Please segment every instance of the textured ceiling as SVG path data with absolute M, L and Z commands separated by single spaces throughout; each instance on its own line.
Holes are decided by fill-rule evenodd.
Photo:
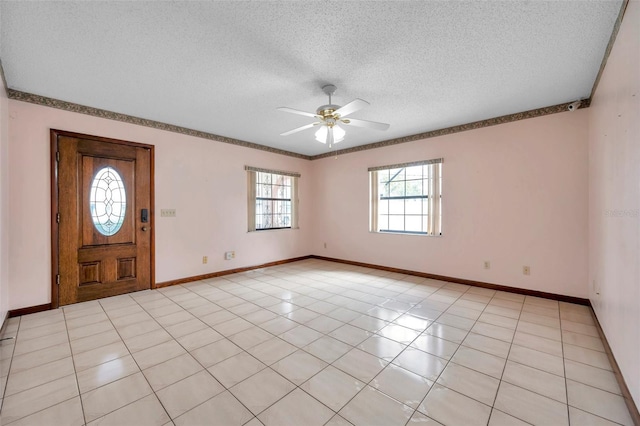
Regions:
M 333 101 L 341 106 L 358 97 L 372 104 L 351 117 L 389 123 L 387 132 L 349 127 L 345 140 L 335 147 L 344 149 L 589 97 L 621 6 L 621 1 L 495 1 L 440 2 L 430 1 L 296 1 L 136 2 L 51 2 L 1 1 L 0 54 L 8 88 L 179 126 L 307 155 L 324 154 L 329 148 L 315 141 L 311 129 L 284 138 L 278 134 L 313 121 L 309 118 L 283 113 L 275 108 L 285 106 L 312 112 L 328 100 L 319 87 L 330 82 L 338 87 Z

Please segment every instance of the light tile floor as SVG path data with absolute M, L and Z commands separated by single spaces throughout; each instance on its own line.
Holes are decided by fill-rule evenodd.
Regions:
M 2 337 L 16 337 L 0 343 L 1 424 L 24 425 L 268 425 L 508 425 L 539 424 L 543 425 L 632 424 L 588 307 L 317 260 L 308 260 L 219 278 L 88 302 L 10 320 Z

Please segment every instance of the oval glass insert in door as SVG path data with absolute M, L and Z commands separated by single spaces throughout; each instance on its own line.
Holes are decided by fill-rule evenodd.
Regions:
M 109 166 L 101 169 L 96 173 L 91 185 L 89 201 L 90 210 L 93 223 L 96 228 L 102 235 L 111 236 L 117 233 L 120 229 L 124 221 L 126 212 L 126 192 L 123 180 L 117 171 L 113 168 Z

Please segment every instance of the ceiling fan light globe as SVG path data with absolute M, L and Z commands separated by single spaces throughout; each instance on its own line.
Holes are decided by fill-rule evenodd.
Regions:
M 334 125 L 333 128 L 334 142 L 337 143 L 343 141 L 346 133 L 344 129 L 337 125 Z
M 326 144 L 327 140 L 328 129 L 326 125 L 323 125 L 319 127 L 319 128 L 315 133 L 315 139 L 319 142 Z

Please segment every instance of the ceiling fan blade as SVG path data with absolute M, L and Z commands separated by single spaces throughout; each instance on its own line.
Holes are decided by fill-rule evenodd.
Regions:
M 390 126 L 389 124 L 358 119 L 351 119 L 351 118 L 341 122 L 347 125 L 352 125 L 350 126 L 358 127 L 374 129 L 383 131 L 388 129 Z
M 316 118 L 318 117 L 317 114 L 307 112 L 291 108 L 285 107 L 279 107 L 278 110 L 280 111 L 301 115 Z
M 317 123 L 313 123 L 303 126 L 299 127 L 284 133 L 281 133 L 281 136 L 286 136 L 305 130 L 319 124 L 319 123 L 315 122 Z
M 369 103 L 361 99 L 356 99 L 351 102 L 347 104 L 336 110 L 334 114 L 341 116 L 339 117 L 344 117 L 365 107 L 369 105 Z

